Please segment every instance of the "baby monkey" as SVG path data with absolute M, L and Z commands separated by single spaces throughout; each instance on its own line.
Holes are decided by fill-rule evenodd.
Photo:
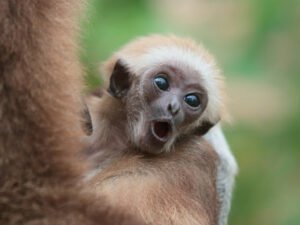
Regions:
M 164 36 L 156 35 L 137 39 L 125 46 L 104 64 L 104 78 L 108 78 L 107 91 L 101 98 L 90 98 L 87 102 L 91 116 L 93 128 L 93 133 L 88 139 L 87 155 L 95 164 L 95 169 L 87 175 L 88 181 L 98 192 L 107 196 L 110 202 L 129 208 L 150 224 L 213 224 L 226 225 L 229 211 L 232 190 L 237 167 L 235 160 L 230 151 L 219 124 L 225 114 L 225 99 L 223 79 L 213 57 L 201 46 L 191 40 L 174 36 Z M 169 213 L 164 214 L 157 212 L 165 209 Z

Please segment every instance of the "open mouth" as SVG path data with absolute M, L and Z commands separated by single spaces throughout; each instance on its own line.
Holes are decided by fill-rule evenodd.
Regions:
M 168 121 L 153 121 L 152 124 L 152 133 L 154 136 L 156 138 L 161 141 L 166 142 L 169 138 L 171 136 L 172 128 L 171 123 Z

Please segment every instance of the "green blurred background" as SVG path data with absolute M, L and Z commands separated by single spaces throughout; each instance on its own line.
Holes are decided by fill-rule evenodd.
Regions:
M 85 17 L 82 23 L 82 52 L 81 57 L 87 71 L 87 84 L 92 89 L 100 84 L 98 72 L 100 62 L 109 57 L 111 53 L 136 36 L 145 35 L 153 33 L 173 33 L 186 36 L 190 36 L 202 43 L 215 55 L 226 77 L 230 102 L 229 108 L 233 118 L 233 123 L 225 126 L 226 135 L 240 166 L 229 224 L 236 225 L 300 225 L 300 106 L 299 102 L 300 68 L 300 0 L 242 0 L 238 1 L 222 0 L 131 0 L 124 1 L 116 0 L 91 0 Z

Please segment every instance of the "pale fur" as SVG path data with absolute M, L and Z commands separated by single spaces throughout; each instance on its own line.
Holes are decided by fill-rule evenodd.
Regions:
M 238 172 L 238 166 L 236 161 L 231 151 L 223 133 L 222 129 L 220 124 L 218 124 L 210 130 L 204 137 L 212 146 L 219 156 L 220 160 L 220 164 L 218 165 L 217 182 L 217 187 L 219 198 L 220 205 L 220 209 L 218 225 L 226 225 L 227 223 L 231 205 L 231 201 L 235 178 Z

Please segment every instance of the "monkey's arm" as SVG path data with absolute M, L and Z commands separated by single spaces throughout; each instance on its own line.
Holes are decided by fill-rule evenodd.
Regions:
M 76 154 L 82 148 L 80 139 L 82 135 L 79 118 L 81 82 L 81 69 L 77 53 L 76 43 L 78 14 L 81 7 L 80 1 L 74 0 L 59 0 L 55 1 L 43 0 L 0 0 L 0 7 L 0 224 L 6 225 L 27 224 L 71 224 L 75 225 L 98 224 L 123 224 L 120 218 L 108 214 L 108 208 L 103 206 L 102 202 L 93 195 L 83 194 L 78 186 L 85 166 L 79 159 Z
M 232 194 L 234 185 L 235 177 L 238 171 L 238 167 L 235 159 L 231 151 L 223 133 L 222 129 L 220 124 L 217 125 L 210 129 L 208 133 L 204 135 L 204 138 L 211 144 L 218 155 L 220 160 L 220 164 L 218 165 L 217 182 L 217 189 L 219 197 L 220 209 L 218 225 L 226 225 L 228 220 L 231 203 Z
M 80 93 L 82 85 L 81 80 L 81 70 L 75 46 L 77 21 L 81 1 L 74 0 L 50 2 L 46 0 L 21 1 L 13 0 L 3 0 L 0 4 L 0 86 L 0 114 L 1 118 L 0 129 L 1 133 L 0 140 L 2 147 L 1 157 L 7 158 L 10 162 L 6 161 L 8 168 L 14 165 L 13 161 L 18 159 L 20 173 L 40 173 L 32 168 L 39 169 L 41 165 L 47 165 L 47 171 L 51 174 L 57 174 L 53 177 L 56 181 L 61 176 L 65 173 L 57 173 L 57 166 L 65 167 L 68 172 L 68 160 L 61 160 L 62 155 L 73 158 L 74 152 L 80 149 L 79 138 L 81 134 L 79 125 Z

